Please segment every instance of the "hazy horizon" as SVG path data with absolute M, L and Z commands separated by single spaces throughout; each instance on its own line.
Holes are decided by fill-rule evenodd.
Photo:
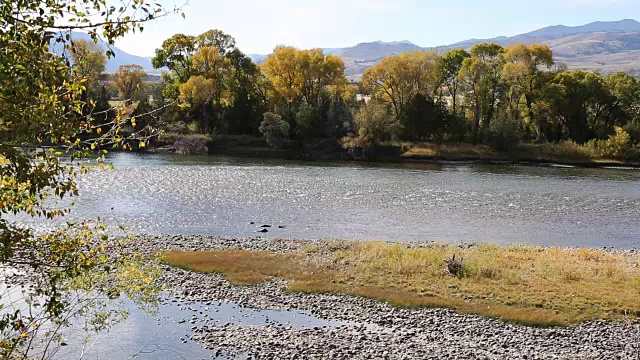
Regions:
M 407 0 L 333 0 L 300 2 L 295 0 L 248 0 L 233 3 L 216 0 L 190 0 L 183 10 L 187 18 L 172 16 L 160 19 L 147 25 L 143 33 L 129 35 L 117 42 L 117 46 L 128 53 L 140 56 L 153 56 L 164 40 L 177 33 L 196 35 L 210 29 L 219 29 L 235 37 L 239 48 L 247 54 L 268 54 L 275 46 L 284 44 L 302 48 L 336 48 L 352 46 L 362 42 L 385 41 L 409 41 L 423 47 L 442 46 L 474 38 L 491 38 L 501 36 L 511 36 L 554 25 L 578 26 L 597 21 L 616 21 L 631 18 L 640 11 L 640 4 L 630 0 L 542 0 L 535 4 L 524 4 L 501 0 L 488 0 L 478 4 L 473 0 L 460 0 L 456 4 L 431 1 Z M 181 0 L 162 2 L 170 8 Z

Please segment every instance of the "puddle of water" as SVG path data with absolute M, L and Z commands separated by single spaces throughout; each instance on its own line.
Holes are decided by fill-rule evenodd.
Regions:
M 225 326 L 223 325 L 244 326 L 264 326 L 269 325 L 282 326 L 286 326 L 298 329 L 329 328 L 335 328 L 348 324 L 342 321 L 321 319 L 314 316 L 309 312 L 303 311 L 264 310 L 245 307 L 232 303 L 224 303 L 216 302 L 207 304 L 188 302 L 179 306 L 184 312 L 183 317 L 182 321 L 200 323 L 206 322 L 208 325 Z M 192 320 L 193 316 L 197 317 L 199 321 Z M 184 314 L 190 314 L 186 318 Z
M 203 325 L 214 326 L 232 325 L 237 326 L 284 326 L 302 329 L 325 328 L 344 326 L 346 322 L 319 319 L 305 311 L 262 310 L 243 307 L 237 304 L 213 302 L 212 303 L 174 302 L 169 300 L 160 305 L 156 314 L 152 316 L 145 313 L 132 306 L 129 307 L 130 315 L 125 321 L 112 328 L 109 332 L 96 335 L 83 347 L 83 331 L 68 331 L 63 339 L 68 345 L 60 348 L 53 358 L 57 360 L 70 359 L 127 359 L 158 360 L 189 359 L 228 359 L 225 357 L 217 357 L 215 351 L 205 349 L 191 339 L 194 327 Z

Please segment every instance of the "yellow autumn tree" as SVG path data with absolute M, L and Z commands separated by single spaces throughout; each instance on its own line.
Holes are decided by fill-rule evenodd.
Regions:
M 431 96 L 440 88 L 440 77 L 438 55 L 431 51 L 413 51 L 390 57 L 385 58 L 375 66 L 369 69 L 363 74 L 362 85 L 367 88 L 371 89 L 373 95 L 378 99 L 392 106 L 396 118 L 400 119 L 404 117 L 408 105 L 415 96 L 420 93 Z

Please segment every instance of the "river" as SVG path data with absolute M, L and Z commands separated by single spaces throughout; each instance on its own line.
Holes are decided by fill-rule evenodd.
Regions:
M 100 217 L 113 224 L 122 224 L 131 233 L 158 234 L 204 234 L 230 236 L 258 236 L 315 239 L 335 238 L 373 240 L 515 243 L 549 246 L 624 247 L 640 247 L 640 171 L 632 169 L 596 169 L 499 165 L 435 165 L 419 163 L 381 164 L 341 162 L 301 162 L 281 160 L 233 158 L 216 156 L 149 155 L 118 153 L 108 159 L 116 170 L 93 172 L 80 180 L 80 194 L 70 218 Z M 274 225 L 267 233 L 258 233 L 259 225 Z M 36 224 L 38 220 L 21 219 Z

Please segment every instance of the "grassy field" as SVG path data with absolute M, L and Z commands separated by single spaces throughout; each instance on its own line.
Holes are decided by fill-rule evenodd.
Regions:
M 505 247 L 485 245 L 463 249 L 449 245 L 435 245 L 425 248 L 415 248 L 404 245 L 375 242 L 323 242 L 293 253 L 284 254 L 265 252 L 234 250 L 210 252 L 190 252 L 172 251 L 164 253 L 164 261 L 172 266 L 207 273 L 221 273 L 232 283 L 246 285 L 263 283 L 273 277 L 292 280 L 288 290 L 296 292 L 334 292 L 366 297 L 403 307 L 430 307 L 451 308 L 463 313 L 472 313 L 530 326 L 561 326 L 593 319 L 621 319 L 640 316 L 640 258 L 626 255 L 615 255 L 600 251 L 581 249 L 572 250 L 532 248 L 515 246 Z M 454 256 L 463 259 L 459 274 L 454 276 L 447 271 L 445 260 Z

